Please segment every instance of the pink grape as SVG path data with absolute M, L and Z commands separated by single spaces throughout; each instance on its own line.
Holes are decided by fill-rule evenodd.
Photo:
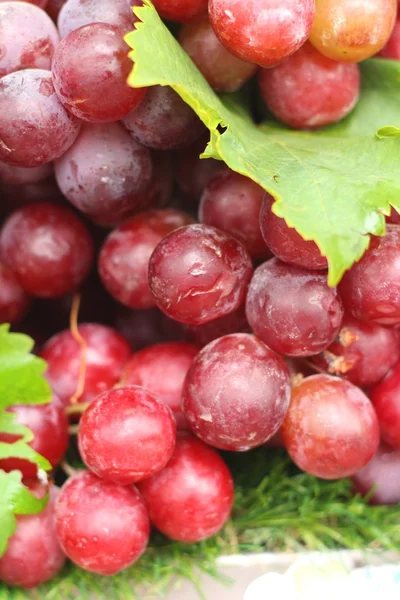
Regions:
M 30 299 L 18 282 L 10 269 L 5 265 L 0 262 L 0 323 L 14 323 L 19 321 L 24 315 L 28 309 L 30 303 Z
M 315 12 L 315 0 L 249 0 L 245 3 L 234 0 L 209 0 L 209 17 L 215 32 L 223 45 L 234 55 L 246 61 L 258 64 L 263 67 L 269 67 L 277 65 L 284 59 L 294 53 L 306 40 L 311 29 Z
M 212 342 L 200 351 L 189 369 L 185 382 L 182 395 L 182 408 L 193 432 L 205 442 L 212 446 L 225 450 L 244 451 L 261 445 L 276 433 L 281 424 L 289 405 L 290 397 L 290 385 L 288 371 L 283 359 L 254 336 L 249 334 L 232 334 L 220 338 Z
M 386 44 L 380 52 L 378 56 L 389 59 L 396 60 L 400 60 L 400 18 L 398 18 L 395 24 L 390 37 Z
M 375 489 L 370 498 L 370 504 L 379 505 L 399 504 L 400 500 L 400 451 L 392 449 L 384 444 L 381 444 L 374 456 L 362 469 L 352 476 L 352 480 L 356 492 L 365 495 L 369 494 L 374 487 Z
M 172 539 L 187 543 L 199 542 L 214 535 L 224 526 L 230 515 L 233 503 L 234 487 L 232 477 L 227 466 L 217 452 L 199 440 L 187 433 L 182 433 L 178 436 L 174 454 L 166 467 L 154 476 L 138 484 L 148 508 L 152 524 L 163 533 Z
M 170 408 L 148 390 L 135 385 L 125 385 L 121 387 L 105 392 L 93 400 L 82 416 L 79 426 L 78 443 L 81 456 L 88 468 L 102 479 L 124 485 L 128 485 L 152 476 L 166 465 L 174 450 L 176 438 L 176 423 Z
M 0 112 L 1 116 L 0 127 L 0 160 L 14 166 L 27 167 L 35 167 L 52 161 L 64 154 L 77 138 L 80 128 L 80 122 L 63 107 L 55 92 L 50 71 L 38 69 L 27 69 L 4 76 L 0 80 Z
M 128 56 L 128 47 L 123 38 L 122 33 L 117 27 L 104 23 L 93 23 L 75 30 L 62 40 L 55 53 L 52 68 L 53 84 L 60 101 L 71 113 L 80 119 L 95 123 L 117 122 L 141 103 L 145 94 L 145 88 L 132 88 L 126 82 L 132 67 L 132 62 Z
M 382 440 L 394 448 L 400 449 L 400 363 L 397 363 L 381 382 L 377 383 L 370 391 L 370 397 L 375 408 L 378 418 L 381 431 Z
M 180 322 L 192 325 L 201 325 L 231 313 L 242 304 L 252 272 L 252 266 L 250 258 L 244 247 L 232 237 L 212 227 L 201 225 L 188 225 L 171 233 L 160 242 L 152 254 L 149 264 L 149 285 L 158 307 L 168 316 Z
M 147 511 L 141 496 L 134 486 L 121 486 L 100 479 L 88 471 L 83 471 L 70 478 L 63 486 L 55 507 L 56 525 L 58 539 L 66 555 L 81 568 L 103 575 L 114 575 L 137 561 L 146 549 L 149 537 L 150 525 Z
M 64 1 L 59 10 L 57 23 L 60 35 L 63 39 L 71 32 L 83 26 L 100 22 L 115 26 L 121 29 L 124 34 L 133 30 L 133 25 L 137 18 L 135 17 L 126 0 L 114 0 L 111 2 L 107 0 L 68 0 Z M 142 3 L 135 0 L 132 4 L 139 7 Z M 48 12 L 54 1 L 55 0 L 49 0 Z M 52 15 L 53 19 L 57 17 L 53 12 Z
M 2 259 L 12 272 L 19 283 L 28 294 L 44 298 L 56 298 L 75 291 L 87 276 L 92 265 L 94 252 L 92 239 L 86 227 L 72 211 L 65 207 L 49 203 L 35 203 L 23 207 L 13 212 L 4 223 L 0 233 L 0 248 Z
M 343 307 L 336 288 L 328 288 L 326 274 L 299 268 L 282 262 L 274 257 L 256 269 L 249 287 L 246 303 L 246 313 L 248 321 L 254 332 L 261 340 L 278 353 L 290 356 L 311 356 L 327 348 L 334 340 L 340 329 L 343 316 Z
M 151 181 L 152 173 L 152 162 L 148 149 L 135 142 L 118 122 L 113 124 L 83 125 L 82 131 L 74 145 L 55 163 L 55 175 L 61 191 L 73 205 L 99 225 L 111 227 L 131 215 L 140 204 L 142 196 Z
M 369 400 L 361 390 L 349 382 L 327 375 L 315 375 L 305 379 L 298 385 L 293 388 L 290 406 L 283 423 L 282 431 L 284 443 L 293 461 L 303 470 L 317 477 L 325 479 L 336 479 L 352 475 L 365 466 L 376 452 L 379 444 L 379 428 L 377 416 Z

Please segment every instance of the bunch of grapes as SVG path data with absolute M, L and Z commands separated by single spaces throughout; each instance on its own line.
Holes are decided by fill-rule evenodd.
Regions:
M 170 87 L 130 88 L 126 82 L 132 67 L 124 37 L 138 21 L 132 10 L 141 0 L 38 0 L 27 2 L 0 0 L 0 320 L 34 337 L 38 354 L 45 359 L 53 398 L 49 405 L 12 407 L 19 421 L 35 433 L 31 445 L 57 469 L 70 443 L 69 432 L 81 414 L 76 443 L 86 468 L 71 474 L 60 490 L 53 484 L 47 509 L 35 516 L 19 516 L 17 528 L 0 563 L 0 579 L 11 585 L 33 587 L 53 577 L 67 557 L 84 569 L 105 575 L 115 574 L 138 560 L 147 547 L 151 525 L 171 539 L 186 543 L 198 542 L 218 533 L 230 516 L 234 494 L 233 479 L 219 451 L 243 452 L 265 444 L 283 444 L 298 467 L 322 479 L 351 478 L 363 494 L 378 482 L 373 502 L 400 502 L 400 217 L 391 215 L 385 237 L 374 237 L 364 257 L 348 271 L 337 289 L 327 286 L 327 260 L 313 241 L 307 241 L 272 212 L 273 198 L 252 181 L 214 160 L 198 159 L 208 140 L 204 125 L 188 105 Z M 253 77 L 268 111 L 287 127 L 309 131 L 338 121 L 353 111 L 360 93 L 359 62 L 374 55 L 400 60 L 400 21 L 396 22 L 397 0 L 153 0 L 162 18 L 179 23 L 178 40 L 215 92 L 234 93 Z M 35 466 L 24 459 L 4 459 L 0 469 L 21 471 L 27 486 L 38 496 L 45 493 Z M 66 328 L 75 292 L 82 297 L 78 332 Z M 2 433 L 1 441 L 14 441 Z

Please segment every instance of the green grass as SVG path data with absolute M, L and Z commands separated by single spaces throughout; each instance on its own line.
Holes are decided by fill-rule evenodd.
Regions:
M 400 507 L 372 507 L 361 497 L 353 495 L 350 481 L 344 480 L 331 482 L 320 480 L 298 471 L 283 452 L 261 449 L 245 454 L 229 454 L 225 456 L 235 477 L 236 497 L 232 519 L 218 536 L 201 544 L 189 546 L 169 542 L 159 535 L 153 536 L 149 550 L 137 564 L 113 578 L 105 578 L 84 572 L 69 564 L 56 579 L 33 592 L 23 592 L 0 586 L 0 600 L 21 600 L 27 598 L 50 600 L 105 598 L 112 600 L 128 600 L 132 598 L 143 598 L 142 585 L 156 598 L 161 598 L 173 578 L 191 579 L 201 595 L 199 579 L 202 571 L 218 577 L 215 561 L 218 556 L 243 552 L 319 550 L 344 548 L 400 551 Z

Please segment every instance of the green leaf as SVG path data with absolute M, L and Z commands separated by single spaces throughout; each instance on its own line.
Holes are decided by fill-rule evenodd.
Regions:
M 134 10 L 142 22 L 136 24 L 136 30 L 126 36 L 126 41 L 133 49 L 130 55 L 135 64 L 128 82 L 134 87 L 157 85 L 169 85 L 194 109 L 210 131 L 211 139 L 203 156 L 223 160 L 232 169 L 256 181 L 275 197 L 274 212 L 294 228 L 307 240 L 314 240 L 329 262 L 329 285 L 336 285 L 344 273 L 355 261 L 359 260 L 369 244 L 369 234 L 382 235 L 385 230 L 384 214 L 390 214 L 390 204 L 400 209 L 400 142 L 393 134 L 389 135 L 386 126 L 400 126 L 400 66 L 392 61 L 372 60 L 362 66 L 363 90 L 360 102 L 353 114 L 340 124 L 317 133 L 306 133 L 291 131 L 277 125 L 258 127 L 253 123 L 246 111 L 234 97 L 219 98 L 212 90 L 189 58 L 165 26 L 148 0 L 144 0 L 145 6 Z M 385 139 L 380 139 L 376 134 L 378 128 Z
M 16 526 L 16 515 L 35 514 L 40 512 L 46 506 L 48 498 L 39 499 L 32 495 L 22 483 L 21 478 L 21 474 L 18 470 L 10 473 L 6 473 L 0 470 L 0 557 L 3 555 L 7 547 L 8 540 L 14 533 Z

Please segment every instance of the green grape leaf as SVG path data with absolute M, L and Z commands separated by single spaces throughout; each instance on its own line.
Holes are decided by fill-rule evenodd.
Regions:
M 346 270 L 363 255 L 369 244 L 369 234 L 383 235 L 385 230 L 384 215 L 390 214 L 390 204 L 400 210 L 400 146 L 393 128 L 400 125 L 400 67 L 397 63 L 377 59 L 369 61 L 362 66 L 363 90 L 359 104 L 353 114 L 339 124 L 316 133 L 305 133 L 288 130 L 275 124 L 259 127 L 254 124 L 244 107 L 235 96 L 217 96 L 161 20 L 149 0 L 144 0 L 144 6 L 134 9 L 141 22 L 137 23 L 135 31 L 128 34 L 125 39 L 132 49 L 130 56 L 135 65 L 127 83 L 134 87 L 158 85 L 169 85 L 193 108 L 210 131 L 210 142 L 202 156 L 222 160 L 232 169 L 252 179 L 273 195 L 276 200 L 272 209 L 307 240 L 314 240 L 329 262 L 329 285 L 336 285 Z
M 0 558 L 6 550 L 8 540 L 13 534 L 16 528 L 16 515 L 35 514 L 42 511 L 47 504 L 48 496 L 39 499 L 32 495 L 26 487 L 22 484 L 21 477 L 21 473 L 17 471 L 6 473 L 0 470 Z

